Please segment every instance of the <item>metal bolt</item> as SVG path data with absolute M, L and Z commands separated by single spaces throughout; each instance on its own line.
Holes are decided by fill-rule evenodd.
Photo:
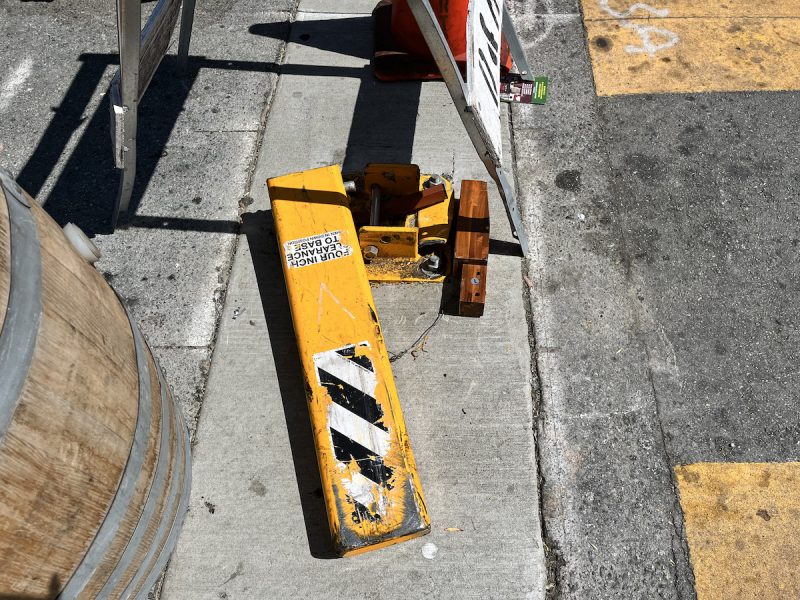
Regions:
M 436 174 L 433 174 L 424 182 L 423 187 L 427 188 L 433 186 L 441 184 L 443 182 L 442 177 Z
M 480 279 L 477 277 L 473 277 L 470 281 L 472 285 L 477 285 L 480 283 Z
M 369 259 L 373 259 L 378 256 L 379 251 L 377 247 L 373 245 L 370 245 L 363 248 L 363 254 L 364 258 Z
M 345 191 L 349 194 L 355 193 L 357 191 L 356 182 L 357 181 L 352 180 L 350 181 L 345 181 L 344 183 L 344 187 Z
M 427 277 L 436 277 L 441 275 L 442 262 L 440 257 L 436 254 L 430 254 L 421 262 L 420 269 Z

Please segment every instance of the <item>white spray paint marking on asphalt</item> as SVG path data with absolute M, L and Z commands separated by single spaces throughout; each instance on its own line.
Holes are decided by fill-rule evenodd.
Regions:
M 571 18 L 579 15 L 555 15 L 554 13 L 552 0 L 544 0 L 544 13 L 541 15 L 537 15 L 537 23 L 543 20 L 544 26 L 543 30 L 524 42 L 524 47 L 527 49 L 531 49 L 538 45 L 548 37 L 554 26 L 554 17 L 562 17 L 566 16 Z M 508 5 L 503 10 L 509 10 Z
M 26 58 L 9 74 L 3 79 L 0 85 L 0 110 L 5 110 L 19 91 L 21 87 L 30 76 L 32 72 L 33 60 L 30 58 Z
M 647 13 L 651 16 L 663 18 L 668 16 L 670 10 L 655 8 L 645 3 L 636 2 L 623 12 L 616 11 L 609 6 L 609 0 L 598 0 L 600 7 L 608 14 L 617 20 L 621 26 L 635 31 L 641 38 L 642 46 L 627 45 L 624 50 L 629 53 L 645 53 L 652 57 L 659 51 L 673 47 L 679 42 L 679 36 L 670 30 L 649 25 L 642 25 L 629 21 L 637 11 L 642 11 Z M 665 40 L 659 44 L 654 42 L 652 38 L 653 34 L 661 37 Z

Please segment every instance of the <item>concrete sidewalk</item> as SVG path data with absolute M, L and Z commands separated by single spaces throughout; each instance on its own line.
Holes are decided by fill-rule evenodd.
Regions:
M 243 217 L 243 230 L 234 262 L 195 446 L 190 512 L 162 590 L 162 598 L 543 598 L 545 572 L 539 530 L 536 462 L 533 433 L 532 377 L 520 258 L 516 257 L 502 206 L 494 189 L 491 196 L 493 249 L 506 253 L 490 256 L 487 314 L 479 320 L 439 315 L 443 288 L 430 284 L 382 286 L 373 289 L 390 353 L 399 354 L 430 328 L 421 344 L 392 364 L 433 524 L 431 535 L 351 559 L 330 560 L 327 528 L 302 382 L 265 187 L 267 177 L 338 162 L 351 170 L 369 162 L 418 162 L 424 171 L 444 173 L 459 180 L 486 177 L 442 83 L 380 84 L 370 72 L 372 1 L 343 3 L 303 1 L 293 23 L 276 94 L 271 107 L 250 195 L 255 200 Z M 270 29 L 255 24 L 249 30 L 271 36 Z
M 117 182 L 110 149 L 108 106 L 105 95 L 117 62 L 115 3 L 97 0 L 78 4 L 10 2 L 0 4 L 0 161 L 61 225 L 73 221 L 94 238 L 103 255 L 96 267 L 126 300 L 166 373 L 173 391 L 182 404 L 191 430 L 195 429 L 239 225 L 240 206 L 245 203 L 265 106 L 275 89 L 277 61 L 283 49 L 293 2 L 288 0 L 200 2 L 197 11 L 188 77 L 176 80 L 173 54 L 166 56 L 140 105 L 139 162 L 128 227 L 107 236 Z M 274 37 L 254 36 L 241 23 L 257 23 L 274 28 Z M 154 4 L 145 4 L 143 14 Z

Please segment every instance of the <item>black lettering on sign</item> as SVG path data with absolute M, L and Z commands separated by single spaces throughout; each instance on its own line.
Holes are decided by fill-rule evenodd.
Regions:
M 499 29 L 500 27 L 497 14 L 496 13 L 497 9 L 492 1 L 493 0 L 488 0 L 487 4 L 488 4 L 490 12 L 495 24 L 496 28 Z
M 499 103 L 497 95 L 496 88 L 491 82 L 491 78 L 487 72 L 487 68 L 491 73 L 491 68 L 489 67 L 484 54 L 483 55 L 483 50 L 479 49 L 479 55 L 481 59 L 479 64 L 484 80 L 490 91 L 495 104 L 499 107 Z
M 487 40 L 492 48 L 495 52 L 499 51 L 498 43 L 493 34 L 487 27 L 482 13 L 479 16 L 479 18 L 482 28 Z M 494 53 L 493 56 L 497 56 Z

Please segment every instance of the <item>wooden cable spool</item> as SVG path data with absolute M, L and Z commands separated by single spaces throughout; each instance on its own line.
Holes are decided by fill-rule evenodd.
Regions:
M 147 345 L 120 300 L 101 275 L 76 253 L 56 223 L 0 168 L 0 599 L 144 598 L 163 569 L 175 545 L 187 509 L 191 473 L 189 439 L 180 408 L 176 406 Z

